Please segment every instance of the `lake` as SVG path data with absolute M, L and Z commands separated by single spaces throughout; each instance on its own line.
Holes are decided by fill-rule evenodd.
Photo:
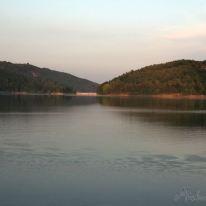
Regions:
M 145 206 L 206 205 L 206 100 L 172 100 L 131 97 L 73 97 L 25 96 L 0 96 L 0 206 L 7 206 L 129 206 Z

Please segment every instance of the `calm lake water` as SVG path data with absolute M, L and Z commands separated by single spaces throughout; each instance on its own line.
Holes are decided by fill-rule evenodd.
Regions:
M 0 96 L 0 206 L 145 206 L 206 205 L 206 101 L 200 100 L 167 100 L 131 97 L 57 97 L 35 96 L 20 97 Z M 198 198 L 191 197 L 200 191 Z M 180 190 L 187 186 L 186 192 Z M 187 195 L 188 200 L 184 201 Z

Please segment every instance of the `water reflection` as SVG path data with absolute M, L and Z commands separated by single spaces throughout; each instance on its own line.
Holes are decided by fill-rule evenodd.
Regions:
M 143 109 L 155 109 L 174 110 L 206 110 L 206 100 L 199 100 L 179 99 L 163 99 L 159 98 L 143 97 L 138 97 L 132 96 L 130 97 L 98 97 L 99 103 L 106 106 L 112 106 L 140 108 Z
M 96 103 L 96 99 L 91 97 L 84 97 L 64 96 L 48 96 L 44 95 L 40 96 L 39 95 L 33 96 L 34 95 L 24 96 L 11 96 L 7 95 L 1 96 L 0 94 L 0 112 L 25 112 L 40 111 L 47 112 L 49 111 L 56 110 L 60 107 L 64 107 L 83 105 L 91 105 Z
M 67 205 L 76 206 L 80 205 L 91 206 L 109 205 L 116 206 L 134 206 L 138 205 L 145 206 L 174 206 L 173 197 L 184 185 L 190 185 L 205 193 L 206 158 L 205 101 L 167 100 L 161 100 L 145 98 L 141 99 L 137 98 L 81 97 L 54 97 L 32 96 L 14 97 L 5 96 L 0 98 L 0 204 L 8 206 L 24 206 Z M 198 203 L 194 205 L 204 205 L 204 203 Z
M 170 100 L 164 99 L 147 98 L 133 97 L 104 97 L 98 99 L 100 103 L 105 106 L 121 107 L 125 109 L 117 113 L 134 120 L 135 118 L 144 122 L 149 122 L 153 124 L 158 123 L 165 124 L 173 126 L 186 127 L 195 127 L 206 128 L 206 100 L 188 100 L 184 99 L 180 100 L 168 99 Z
M 195 127 L 206 128 L 206 113 L 200 114 L 202 113 L 178 113 L 172 112 L 174 113 L 168 112 L 166 111 L 165 113 L 161 112 L 121 112 L 121 115 L 123 115 L 131 119 L 135 119 L 135 118 L 142 121 L 149 122 L 153 124 L 161 123 L 162 124 L 174 126 L 179 127 Z

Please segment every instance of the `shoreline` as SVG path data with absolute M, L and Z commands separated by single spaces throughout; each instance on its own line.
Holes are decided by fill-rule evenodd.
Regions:
M 147 95 L 141 94 L 143 95 L 128 94 L 124 93 L 120 94 L 110 94 L 104 95 L 91 92 L 92 93 L 87 92 L 87 93 L 82 92 L 72 93 L 61 93 L 57 92 L 49 93 L 38 93 L 20 92 L 0 92 L 0 96 L 71 96 L 90 97 L 131 97 L 148 98 L 167 99 L 180 99 L 199 100 L 206 100 L 206 95 L 197 95 L 193 94 L 189 95 L 179 94 L 155 94 Z
M 154 95 L 155 98 L 168 99 L 184 99 L 199 100 L 206 100 L 206 95 L 191 95 L 175 94 L 164 94 L 160 95 Z
M 54 93 L 56 92 L 50 93 L 38 93 L 22 92 L 0 92 L 0 96 L 76 96 L 76 94 L 74 93 L 58 93 L 60 92 Z
M 187 99 L 196 100 L 194 99 L 199 100 L 206 100 L 206 95 L 198 95 L 190 94 L 192 95 L 176 94 L 155 94 L 147 95 L 141 94 L 143 95 L 127 94 L 114 94 L 102 95 L 98 95 L 97 93 L 97 96 L 114 97 L 134 97 L 147 98 L 151 98 L 168 99 Z
M 86 93 L 83 92 L 69 93 L 53 92 L 49 93 L 40 93 L 24 92 L 8 92 L 0 91 L 0 96 L 83 96 L 94 97 L 99 95 L 96 93 L 90 92 L 92 93 L 86 92 L 88 93 L 84 92 Z

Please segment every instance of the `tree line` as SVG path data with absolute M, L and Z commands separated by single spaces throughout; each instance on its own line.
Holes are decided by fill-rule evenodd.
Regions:
M 99 86 L 98 91 L 99 94 L 119 94 L 123 93 L 128 94 L 135 94 L 139 95 L 144 94 L 148 95 L 151 94 L 169 94 L 173 93 L 188 94 L 206 94 L 206 61 L 180 60 L 178 61 L 170 62 L 165 64 L 161 64 L 145 67 L 136 71 L 132 70 L 110 81 L 104 83 Z

